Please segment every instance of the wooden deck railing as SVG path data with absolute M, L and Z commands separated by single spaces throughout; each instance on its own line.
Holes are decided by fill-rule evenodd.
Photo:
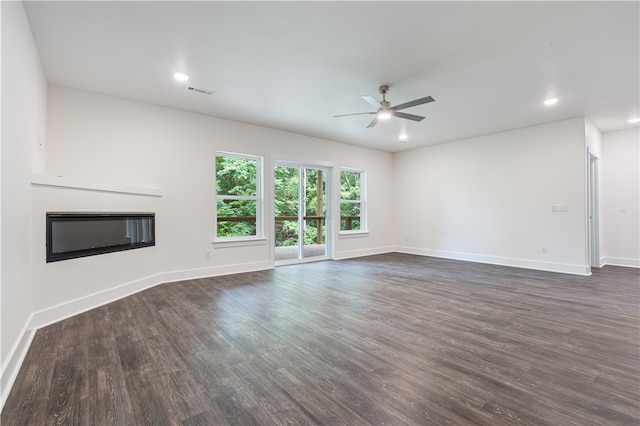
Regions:
M 322 236 L 323 234 L 322 229 L 326 220 L 326 216 L 303 216 L 303 220 L 309 220 L 318 221 L 317 243 L 322 245 Z M 238 216 L 234 217 L 228 216 L 230 217 L 218 217 L 216 222 L 248 222 L 252 223 L 256 220 L 255 216 Z M 340 220 L 345 222 L 345 230 L 352 230 L 353 225 L 353 221 L 359 221 L 361 216 L 341 216 Z M 287 221 L 298 221 L 298 216 L 277 216 L 274 218 L 276 222 Z

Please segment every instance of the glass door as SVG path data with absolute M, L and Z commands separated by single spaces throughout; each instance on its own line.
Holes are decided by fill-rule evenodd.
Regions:
M 327 222 L 326 169 L 309 167 L 287 163 L 276 164 L 274 171 L 274 204 L 275 258 L 276 264 L 287 264 L 305 261 L 327 259 Z

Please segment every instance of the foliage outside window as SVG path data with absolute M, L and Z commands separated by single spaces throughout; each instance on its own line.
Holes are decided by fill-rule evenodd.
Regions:
M 326 179 L 325 174 L 322 170 L 307 168 L 292 167 L 281 165 L 274 168 L 274 187 L 275 243 L 276 247 L 293 246 L 298 244 L 299 226 L 298 222 L 299 206 L 299 179 L 303 180 L 302 192 L 303 202 L 302 210 L 304 218 L 304 245 L 324 244 L 326 225 L 325 219 L 326 203 L 325 193 L 326 189 Z
M 262 237 L 262 157 L 220 152 L 216 156 L 216 195 L 217 199 L 216 210 L 216 239 Z
M 274 213 L 276 218 L 281 217 L 287 217 L 288 220 L 275 221 L 275 235 L 276 247 L 292 246 L 298 244 L 298 196 L 299 172 L 298 168 L 282 166 L 276 166 L 274 170 Z
M 365 172 L 360 170 L 342 169 L 340 175 L 340 231 L 343 232 L 355 231 L 360 232 L 366 232 L 366 217 L 365 194 Z

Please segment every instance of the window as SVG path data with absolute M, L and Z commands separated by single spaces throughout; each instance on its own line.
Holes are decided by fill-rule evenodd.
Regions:
M 231 153 L 219 152 L 216 155 L 216 195 L 217 199 L 216 208 L 216 240 L 237 240 L 262 238 L 262 219 L 263 215 L 262 198 L 262 157 Z
M 341 196 L 340 207 L 340 229 L 341 233 L 358 232 L 367 232 L 366 221 L 366 211 L 365 172 L 361 170 L 345 169 L 341 169 L 340 178 L 340 192 Z

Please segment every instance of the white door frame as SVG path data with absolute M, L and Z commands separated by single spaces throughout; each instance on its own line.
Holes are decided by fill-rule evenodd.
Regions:
M 588 224 L 588 256 L 589 266 L 598 268 L 601 267 L 600 252 L 600 244 L 599 189 L 599 158 L 594 154 L 588 150 L 587 179 L 587 186 L 588 208 L 587 214 Z
M 272 189 L 272 204 L 273 208 L 271 212 L 272 232 L 272 242 L 271 246 L 272 258 L 276 266 L 319 261 L 332 259 L 334 237 L 332 214 L 333 210 L 332 187 L 334 167 L 324 164 L 317 164 L 284 160 L 275 160 L 271 169 Z M 304 169 L 309 168 L 324 171 L 325 177 L 326 217 L 324 226 L 325 230 L 325 256 L 303 257 L 304 232 L 304 221 L 298 220 L 298 239 L 302 238 L 302 244 L 298 243 L 298 255 L 296 259 L 292 259 L 279 261 L 275 261 L 275 234 L 276 230 L 274 225 L 275 211 L 275 178 L 274 180 L 275 168 L 279 166 L 297 168 L 299 172 L 298 199 L 303 201 L 304 189 L 303 184 Z M 299 202 L 299 216 L 304 204 Z

